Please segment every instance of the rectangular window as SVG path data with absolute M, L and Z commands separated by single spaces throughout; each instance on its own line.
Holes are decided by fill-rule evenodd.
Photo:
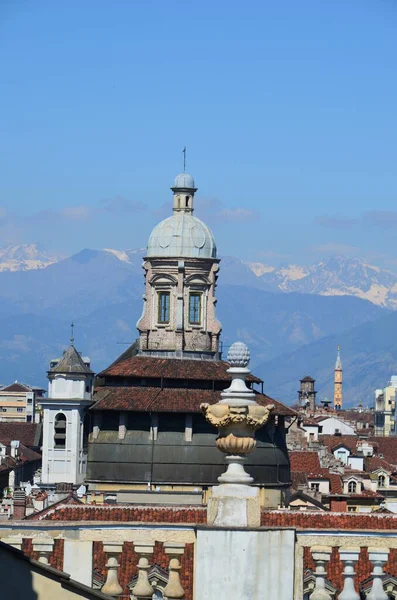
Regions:
M 189 324 L 201 324 L 201 293 L 190 293 L 189 298 Z
M 17 412 L 23 412 L 23 408 L 17 408 Z
M 318 492 L 320 487 L 320 484 L 318 483 L 310 483 L 310 486 L 311 490 Z
M 169 323 L 170 319 L 170 292 L 158 292 L 158 323 Z

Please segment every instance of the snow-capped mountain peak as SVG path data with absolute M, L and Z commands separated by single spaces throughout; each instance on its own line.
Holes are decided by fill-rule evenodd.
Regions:
M 358 259 L 353 259 L 343 256 L 335 256 L 320 261 L 316 264 L 308 266 L 289 265 L 270 270 L 265 264 L 261 269 L 257 263 L 248 263 L 253 272 L 259 277 L 266 289 L 276 291 L 305 293 L 332 296 L 341 295 L 349 295 L 365 299 L 379 306 L 395 309 L 397 308 L 397 274 L 366 263 Z
M 22 244 L 24 245 L 10 246 L 4 246 L 0 247 L 0 271 L 24 271 L 34 269 L 40 269 L 56 262 L 63 257 L 58 254 L 41 249 L 35 244 Z

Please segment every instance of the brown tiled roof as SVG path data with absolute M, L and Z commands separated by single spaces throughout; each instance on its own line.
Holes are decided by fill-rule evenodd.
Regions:
M 196 413 L 200 412 L 200 404 L 204 403 L 213 404 L 221 400 L 221 391 L 217 391 L 186 388 L 133 387 L 98 387 L 94 397 L 95 403 L 90 410 L 109 410 L 175 412 L 191 412 Z M 264 406 L 275 404 L 275 414 L 295 416 L 295 411 L 263 394 L 255 393 L 255 398 L 258 403 Z
M 64 353 L 61 359 L 55 366 L 50 369 L 50 373 L 62 373 L 60 374 L 69 373 L 93 374 L 93 371 L 88 367 L 86 365 L 82 359 L 80 354 L 78 353 L 73 344 L 72 343 Z
M 356 446 L 359 440 L 359 438 L 355 435 L 343 435 L 339 436 L 331 435 L 323 435 L 319 435 L 319 441 L 326 446 L 327 446 L 329 451 L 332 452 L 334 448 L 340 445 L 343 445 L 347 448 L 354 454 L 356 450 Z
M 343 492 L 342 484 L 340 475 L 331 473 L 330 474 L 329 472 L 328 477 L 330 481 L 330 493 L 333 494 L 342 494 Z
M 61 502 L 45 510 L 30 517 L 30 520 L 73 521 L 131 522 L 166 523 L 205 523 L 207 516 L 206 507 L 168 507 L 160 506 L 152 507 L 137 505 L 106 505 L 86 504 L 74 505 L 69 503 Z
M 304 377 L 304 378 L 299 381 L 301 382 L 310 382 L 314 383 L 315 381 L 311 376 L 308 376 Z
M 365 457 L 364 460 L 365 470 L 368 472 L 372 472 L 380 468 L 382 468 L 391 473 L 395 471 L 395 467 L 388 462 L 384 459 L 380 458 L 377 456 L 373 456 L 371 457 Z
M 317 452 L 307 451 L 293 451 L 289 453 L 291 468 L 291 472 L 297 472 L 310 474 L 313 473 L 313 474 L 320 473 L 321 469 L 319 458 Z
M 25 463 L 35 461 L 41 460 L 42 456 L 37 452 L 27 447 L 22 444 L 20 444 L 19 449 L 19 455 L 21 462 Z
M 0 391 L 15 392 L 28 392 L 32 390 L 32 388 L 26 385 L 22 384 L 18 382 L 14 382 L 13 384 L 0 388 Z
M 369 423 L 369 425 L 373 425 L 374 421 L 374 413 L 366 411 L 365 412 L 351 411 L 345 410 L 340 412 L 340 416 L 345 418 L 353 422 Z
M 17 459 L 10 456 L 9 449 L 7 455 L 2 460 L 0 467 L 0 471 L 3 472 L 9 471 L 13 469 L 16 469 L 22 465 L 31 462 L 40 461 L 42 457 L 40 454 L 31 449 L 26 447 L 22 444 L 20 444 L 18 457 Z
M 25 520 L 41 520 L 46 519 L 46 517 L 50 512 L 52 513 L 61 507 L 64 508 L 71 505 L 76 506 L 74 505 L 81 506 L 83 503 L 77 496 L 72 493 L 68 497 L 63 499 L 48 506 L 42 510 L 34 513 L 26 517 L 25 516 Z
M 368 441 L 377 446 L 377 454 L 383 454 L 384 459 L 393 466 L 397 466 L 397 437 L 393 436 L 385 437 L 379 437 L 377 436 L 368 438 Z
M 231 381 L 231 376 L 226 370 L 231 366 L 225 361 L 187 359 L 167 358 L 163 358 L 147 356 L 134 356 L 112 364 L 98 375 L 99 377 L 114 376 L 126 377 L 149 378 L 184 379 L 227 381 Z M 247 381 L 259 383 L 263 380 L 251 374 L 247 376 Z
M 306 511 L 305 512 L 284 510 L 273 511 L 267 510 L 261 513 L 261 525 L 268 527 L 291 527 L 301 530 L 309 529 L 316 530 L 334 529 L 351 530 L 393 530 L 397 531 L 397 515 L 381 514 L 355 513 L 322 513 Z
M 13 440 L 19 440 L 24 445 L 30 447 L 40 446 L 41 429 L 42 430 L 41 424 L 22 422 L 0 422 L 0 442 L 7 445 Z

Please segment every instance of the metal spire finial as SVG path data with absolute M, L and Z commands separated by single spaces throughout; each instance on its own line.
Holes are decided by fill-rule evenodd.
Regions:
M 185 174 L 186 170 L 186 146 L 184 146 L 184 148 L 182 152 L 184 155 L 184 162 L 183 171 Z
M 71 327 L 71 335 L 70 339 L 71 345 L 74 345 L 74 324 L 72 320 Z

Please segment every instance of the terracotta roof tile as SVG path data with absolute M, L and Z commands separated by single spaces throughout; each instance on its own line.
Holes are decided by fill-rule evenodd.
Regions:
M 225 361 L 169 358 L 162 358 L 147 356 L 134 356 L 112 364 L 98 375 L 100 377 L 113 376 L 128 377 L 151 378 L 186 379 L 226 381 L 231 381 L 231 376 L 226 370 L 231 366 Z M 247 377 L 247 381 L 259 383 L 263 380 L 251 374 Z
M 347 530 L 392 530 L 397 531 L 397 515 L 384 514 L 352 513 L 322 513 L 306 511 L 274 510 L 275 511 L 266 510 L 261 513 L 261 525 L 268 527 L 293 527 L 299 530 L 311 529 L 312 530 L 338 529 Z
M 310 473 L 320 473 L 321 467 L 319 459 L 317 452 L 307 451 L 293 451 L 289 453 L 291 468 L 291 472 Z
M 0 443 L 7 444 L 14 440 L 18 440 L 26 446 L 31 447 L 40 446 L 41 424 L 22 422 L 0 422 Z
M 397 436 L 382 437 L 378 436 L 368 438 L 368 442 L 369 441 L 377 446 L 377 454 L 383 454 L 384 459 L 393 466 L 397 466 Z
M 0 391 L 15 392 L 28 392 L 32 391 L 32 388 L 24 384 L 22 384 L 18 382 L 14 382 L 14 383 L 4 387 L 0 388 Z
M 319 441 L 326 446 L 331 453 L 335 447 L 339 445 L 343 445 L 347 447 L 353 454 L 356 450 L 356 446 L 359 440 L 358 436 L 354 435 L 343 435 L 339 436 L 331 435 L 319 435 Z
M 157 506 L 153 507 L 138 505 L 117 505 L 75 504 L 60 502 L 30 517 L 31 520 L 70 521 L 132 522 L 163 523 L 206 523 L 206 507 L 188 506 L 181 506 L 171 507 Z
M 200 404 L 205 403 L 213 404 L 221 400 L 221 391 L 186 388 L 135 387 L 111 387 L 98 387 L 94 396 L 95 403 L 90 410 L 113 410 L 171 412 L 200 412 Z M 255 398 L 258 403 L 264 406 L 275 404 L 275 414 L 282 415 L 296 415 L 293 410 L 279 402 L 274 400 L 263 394 L 256 393 Z

